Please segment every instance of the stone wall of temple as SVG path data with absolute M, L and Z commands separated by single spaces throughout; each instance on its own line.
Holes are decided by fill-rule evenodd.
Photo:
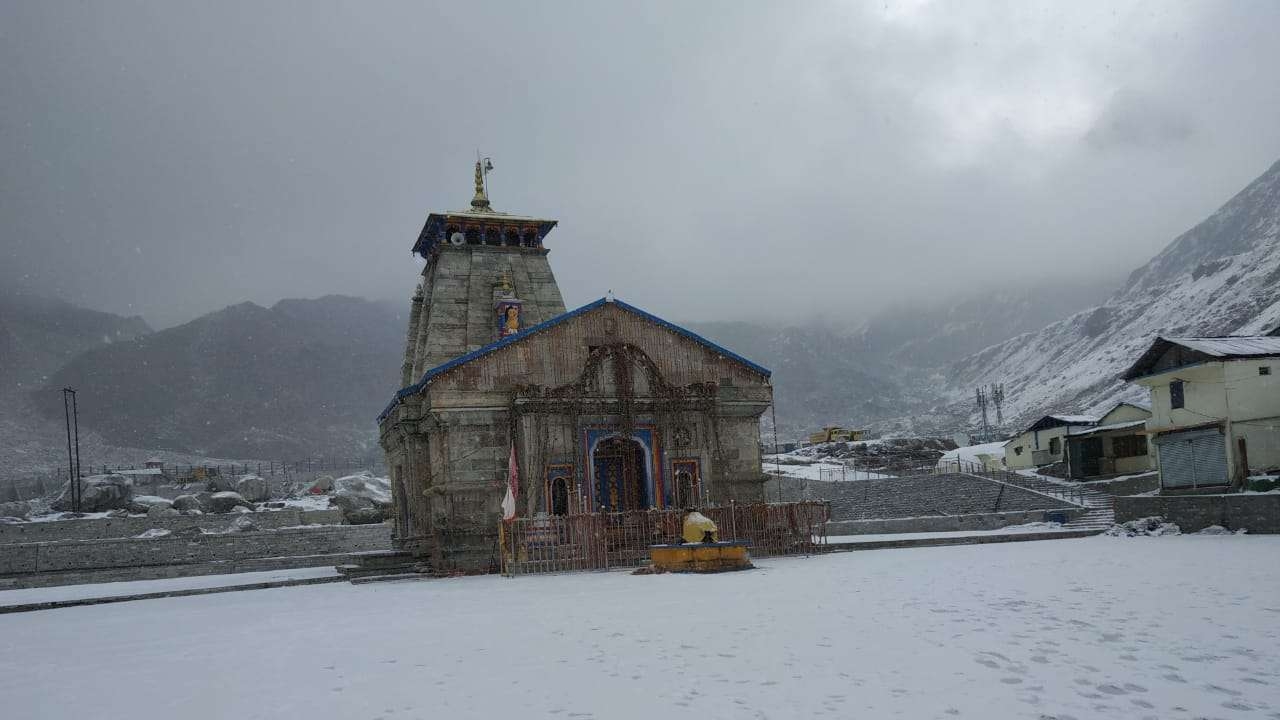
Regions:
M 530 327 L 565 312 L 564 303 L 548 261 L 546 249 L 469 245 L 461 247 L 443 246 L 424 269 L 420 296 L 415 294 L 416 312 L 411 306 L 410 325 L 406 346 L 406 372 L 402 376 L 405 386 L 414 382 L 426 371 L 497 340 L 497 321 L 494 305 L 494 290 L 508 277 L 516 296 L 522 301 L 521 327 Z

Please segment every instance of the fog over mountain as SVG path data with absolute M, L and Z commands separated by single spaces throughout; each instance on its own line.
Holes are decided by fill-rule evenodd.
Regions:
M 816 316 L 853 325 L 912 299 L 952 297 L 978 284 L 995 290 L 1139 266 L 1280 155 L 1280 87 L 1265 72 L 1280 65 L 1280 5 L 1271 2 L 847 3 L 831 1 L 796 5 L 769 3 L 524 4 L 386 3 L 375 12 L 360 4 L 260 3 L 4 3 L 0 13 L 0 283 L 168 327 L 247 299 L 267 308 L 282 298 L 345 294 L 404 303 L 419 269 L 407 253 L 428 211 L 466 206 L 476 148 L 496 161 L 490 189 L 495 208 L 561 219 L 547 245 L 570 307 L 613 292 L 664 317 L 794 324 Z

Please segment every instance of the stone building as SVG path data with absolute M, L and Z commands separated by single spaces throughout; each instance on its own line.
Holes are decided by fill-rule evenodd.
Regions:
M 695 334 L 619 300 L 604 298 L 567 313 L 543 246 L 556 221 L 500 213 L 491 208 L 477 162 L 475 195 L 470 211 L 430 214 L 413 250 L 427 261 L 412 301 L 401 389 L 379 418 L 380 436 L 392 477 L 397 544 L 443 569 L 488 570 L 496 567 L 501 509 L 513 449 L 519 476 L 517 516 L 633 511 L 714 502 L 763 500 L 758 421 L 773 400 L 769 371 Z

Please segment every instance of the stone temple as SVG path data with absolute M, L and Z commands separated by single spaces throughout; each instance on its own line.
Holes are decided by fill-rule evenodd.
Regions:
M 609 296 L 567 312 L 548 259 L 545 240 L 557 221 L 497 212 L 491 207 L 477 162 L 474 197 L 469 210 L 430 214 L 412 250 L 427 261 L 411 303 L 401 388 L 377 420 L 393 486 L 396 544 L 441 570 L 486 571 L 497 569 L 499 528 L 513 447 L 519 481 L 517 517 L 680 508 L 709 503 L 763 501 L 759 419 L 773 400 L 768 370 L 694 333 Z

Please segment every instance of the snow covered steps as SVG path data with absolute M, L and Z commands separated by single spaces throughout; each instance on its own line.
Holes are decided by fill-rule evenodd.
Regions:
M 921 537 L 896 537 L 892 539 L 876 539 L 872 536 L 865 540 L 857 540 L 830 542 L 824 547 L 828 551 L 835 552 L 960 545 L 1020 542 L 1082 538 L 1100 534 L 1101 529 L 1068 529 L 1064 525 L 1064 529 L 1039 532 L 1000 533 L 993 532 L 951 536 L 941 536 L 935 533 L 920 533 Z
M 397 551 L 382 551 L 360 554 L 353 563 L 336 566 L 337 573 L 354 584 L 428 577 L 432 574 L 430 566 L 407 552 Z

